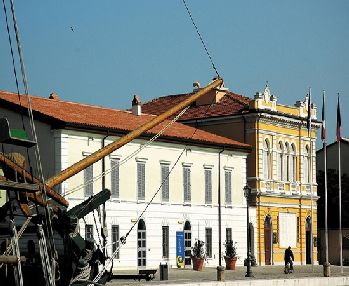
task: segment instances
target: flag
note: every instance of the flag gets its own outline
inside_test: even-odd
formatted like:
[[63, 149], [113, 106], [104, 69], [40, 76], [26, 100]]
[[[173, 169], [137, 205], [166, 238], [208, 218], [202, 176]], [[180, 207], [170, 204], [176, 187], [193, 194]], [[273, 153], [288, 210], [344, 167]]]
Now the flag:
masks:
[[341, 129], [341, 118], [340, 109], [339, 94], [338, 95], [337, 110], [337, 142], [340, 142], [341, 136], [340, 127]]
[[321, 136], [321, 140], [324, 142], [326, 138], [326, 131], [325, 114], [325, 91], [323, 91], [323, 97], [322, 114], [322, 125]]
[[309, 87], [308, 102], [308, 107], [307, 122], [307, 127], [308, 133], [310, 132], [311, 124], [311, 90]]

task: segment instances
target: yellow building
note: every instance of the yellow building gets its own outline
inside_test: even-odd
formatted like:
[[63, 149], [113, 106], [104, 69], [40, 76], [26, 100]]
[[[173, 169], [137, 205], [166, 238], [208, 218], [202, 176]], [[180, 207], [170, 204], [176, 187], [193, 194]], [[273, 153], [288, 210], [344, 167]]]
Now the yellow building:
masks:
[[[252, 244], [252, 253], [259, 265], [283, 264], [285, 247], [291, 246], [295, 257], [295, 264], [311, 264], [311, 255], [317, 264], [317, 195], [315, 151], [316, 132], [320, 125], [316, 118], [316, 107], [312, 104], [311, 113], [312, 122], [310, 136], [307, 129], [308, 97], [303, 101], [297, 101], [294, 106], [279, 105], [275, 96], [271, 94], [270, 90], [267, 85], [263, 92], [257, 92], [253, 99], [233, 93], [224, 87], [216, 90], [199, 101], [180, 118], [181, 122], [251, 145], [252, 151], [247, 160], [247, 183], [252, 188], [253, 198], [252, 203], [256, 211], [256, 220], [250, 224], [257, 228], [253, 231]], [[148, 113], [157, 114], [189, 96], [189, 94], [180, 94], [157, 98], [143, 105], [143, 111]], [[194, 88], [200, 88], [199, 84], [195, 83]], [[313, 243], [313, 255], [311, 251]]]

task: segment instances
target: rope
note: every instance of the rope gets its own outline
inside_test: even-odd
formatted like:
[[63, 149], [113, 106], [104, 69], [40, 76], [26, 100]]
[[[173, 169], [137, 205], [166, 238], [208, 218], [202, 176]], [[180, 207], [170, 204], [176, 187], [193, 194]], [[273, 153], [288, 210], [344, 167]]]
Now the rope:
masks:
[[17, 257], [17, 264], [14, 268], [15, 277], [15, 281], [17, 286], [23, 286], [23, 277], [21, 267], [20, 254], [18, 242], [18, 237], [16, 229], [16, 227], [13, 220], [10, 221], [12, 233], [11, 243], [13, 251], [13, 255]]
[[[159, 137], [182, 116], [190, 107], [191, 106], [189, 106], [185, 108], [172, 120], [145, 144], [122, 160], [121, 161], [119, 165], [120, 166], [142, 151], [142, 150], [150, 145]], [[85, 186], [94, 182], [113, 171], [117, 166], [118, 165], [114, 166], [116, 167], [110, 168], [89, 180], [66, 192], [65, 197], [72, 194], [81, 189], [85, 187]]]
[[185, 0], [182, 0], [187, 12], [194, 27], [197, 33], [205, 51], [208, 57], [213, 69], [215, 72], [218, 78], [220, 78], [220, 76], [216, 67], [210, 54], [208, 50], [201, 34], [195, 22], [189, 9]]
[[[38, 142], [37, 137], [37, 133], [36, 131], [29, 93], [28, 82], [25, 69], [24, 60], [19, 34], [19, 30], [17, 24], [14, 6], [13, 0], [10, 0], [14, 29], [16, 37], [17, 48], [20, 62], [23, 83], [26, 97], [27, 101], [28, 111], [28, 115], [30, 119], [30, 123], [33, 140], [37, 143]], [[52, 227], [50, 213], [48, 209], [47, 205], [44, 207], [45, 211], [45, 218], [47, 225], [50, 242], [51, 256], [54, 257], [54, 253], [56, 253]], [[40, 152], [38, 144], [35, 144], [35, 155], [37, 166], [37, 170], [38, 170], [41, 181], [44, 182], [44, 178], [41, 161]], [[43, 183], [42, 193], [43, 191], [45, 201], [47, 201], [46, 187]]]
[[[70, 285], [77, 281], [87, 281], [89, 278], [91, 270], [91, 268], [89, 264], [87, 264], [87, 265], [83, 267], [80, 267], [76, 270], [80, 272], [71, 280]], [[85, 283], [84, 285], [86, 285]]]
[[[5, 16], [6, 25], [9, 43], [11, 56], [13, 69], [17, 91], [18, 98], [20, 107], [22, 107], [20, 94], [19, 90], [19, 86], [17, 72], [15, 62], [13, 49], [12, 44], [12, 40], [10, 32], [8, 20], [7, 11], [5, 3], [5, 0], [3, 0], [3, 8]], [[24, 131], [25, 129], [23, 113], [24, 112], [21, 112], [22, 125], [23, 129]], [[22, 108], [21, 109], [22, 111]]]
[[97, 223], [94, 210], [93, 209], [93, 213], [92, 211], [93, 215], [94, 221], [97, 234], [99, 242], [100, 247], [102, 244], [99, 232], [97, 225]]
[[43, 230], [42, 225], [39, 224], [37, 225], [38, 229], [38, 235], [39, 239], [38, 241], [42, 266], [46, 284], [48, 286], [54, 286], [55, 284], [52, 274], [53, 274], [50, 261], [50, 256], [49, 258], [46, 242], [45, 235]]

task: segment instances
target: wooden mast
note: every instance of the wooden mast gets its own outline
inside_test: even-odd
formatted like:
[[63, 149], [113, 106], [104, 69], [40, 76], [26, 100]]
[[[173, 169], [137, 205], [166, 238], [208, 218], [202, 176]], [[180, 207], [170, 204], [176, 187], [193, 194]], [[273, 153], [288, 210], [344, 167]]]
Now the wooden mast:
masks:
[[46, 181], [46, 185], [48, 188], [52, 188], [78, 173], [101, 159], [106, 156], [110, 154], [114, 151], [128, 143], [150, 129], [162, 122], [166, 119], [175, 114], [194, 102], [202, 96], [206, 94], [221, 85], [222, 85], [223, 81], [222, 79], [216, 79], [206, 87], [201, 89], [197, 92], [179, 104], [173, 107], [167, 111], [141, 126], [122, 137], [90, 155], [57, 174]]

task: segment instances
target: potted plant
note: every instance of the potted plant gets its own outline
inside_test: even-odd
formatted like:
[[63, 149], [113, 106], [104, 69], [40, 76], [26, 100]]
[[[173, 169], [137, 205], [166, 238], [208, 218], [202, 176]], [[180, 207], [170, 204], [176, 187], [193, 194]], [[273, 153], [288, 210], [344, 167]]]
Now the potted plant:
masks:
[[235, 270], [235, 266], [237, 258], [237, 253], [236, 242], [233, 242], [233, 240], [229, 240], [225, 242], [225, 254], [224, 258], [226, 263], [226, 269], [229, 270]]
[[192, 248], [191, 258], [193, 263], [193, 270], [200, 271], [202, 271], [203, 270], [205, 257], [206, 257], [205, 252], [204, 242], [200, 240], [196, 240], [193, 247]]

